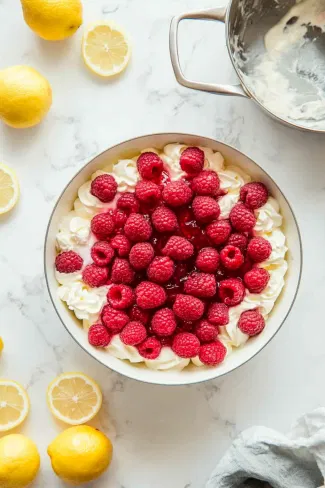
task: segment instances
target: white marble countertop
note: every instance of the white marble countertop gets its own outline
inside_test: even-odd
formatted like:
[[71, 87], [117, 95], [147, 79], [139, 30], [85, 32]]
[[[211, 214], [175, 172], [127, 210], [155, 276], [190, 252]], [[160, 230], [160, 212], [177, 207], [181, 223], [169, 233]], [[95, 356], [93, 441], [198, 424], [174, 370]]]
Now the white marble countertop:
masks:
[[[105, 398], [104, 408], [94, 423], [110, 435], [115, 445], [115, 457], [111, 469], [92, 486], [111, 488], [202, 488], [210, 472], [238, 432], [254, 424], [262, 424], [285, 431], [297, 416], [324, 403], [325, 334], [324, 313], [325, 273], [324, 268], [325, 230], [324, 220], [325, 202], [325, 137], [294, 131], [271, 120], [251, 101], [224, 97], [187, 90], [176, 83], [170, 63], [168, 47], [169, 21], [174, 14], [200, 7], [214, 6], [212, 0], [84, 0], [86, 22], [102, 18], [113, 18], [130, 32], [134, 48], [132, 63], [124, 76], [112, 82], [102, 81], [86, 71], [80, 57], [81, 30], [70, 41], [52, 44], [40, 40], [24, 25], [18, 1], [0, 0], [0, 68], [15, 64], [29, 64], [45, 74], [53, 85], [54, 97], [53, 108], [44, 123], [35, 129], [19, 131], [0, 126], [0, 158], [15, 168], [19, 176], [22, 192], [20, 204], [10, 217], [1, 219], [0, 260], [0, 335], [4, 338], [5, 351], [0, 360], [0, 375], [17, 380], [27, 387], [32, 406], [30, 417], [20, 431], [32, 437], [42, 453], [42, 469], [34, 488], [63, 486], [53, 473], [45, 449], [62, 427], [55, 422], [47, 409], [45, 395], [47, 384], [62, 371], [81, 370], [94, 377], [101, 385]], [[107, 147], [134, 136], [161, 131], [188, 132], [215, 138], [230, 144], [253, 158], [275, 178], [292, 204], [301, 227], [305, 257], [305, 263], [301, 289], [295, 306], [280, 333], [257, 357], [236, 371], [219, 380], [184, 388], [151, 386], [128, 380], [106, 369], [84, 353], [63, 328], [49, 300], [43, 274], [43, 244], [45, 231], [51, 210], [64, 185], [86, 161]], [[230, 81], [235, 79], [224, 43], [224, 28], [221, 24], [193, 22], [182, 29], [183, 55], [186, 72], [211, 81]]]

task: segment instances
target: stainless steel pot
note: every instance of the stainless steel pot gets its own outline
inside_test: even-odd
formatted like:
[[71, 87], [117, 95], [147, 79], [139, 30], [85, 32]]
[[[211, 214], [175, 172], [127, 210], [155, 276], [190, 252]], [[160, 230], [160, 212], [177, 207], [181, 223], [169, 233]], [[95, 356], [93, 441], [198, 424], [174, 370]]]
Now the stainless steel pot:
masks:
[[[242, 62], [252, 45], [258, 43], [259, 49], [264, 50], [264, 35], [286, 15], [295, 4], [295, 0], [284, 0], [280, 3], [276, 0], [232, 0], [227, 7], [219, 7], [186, 13], [176, 16], [172, 19], [170, 30], [170, 52], [172, 64], [177, 81], [182, 85], [188, 88], [224, 95], [230, 95], [252, 99], [266, 112], [272, 117], [288, 126], [308, 131], [321, 133], [325, 132], [325, 128], [313, 128], [278, 115], [269, 109], [258, 99], [251, 86], [247, 81], [247, 76]], [[241, 83], [236, 85], [204, 83], [186, 78], [183, 73], [180, 64], [178, 48], [178, 30], [180, 22], [186, 19], [213, 20], [225, 23], [227, 48], [233, 65]], [[311, 52], [307, 52], [306, 59], [310, 58]], [[299, 77], [297, 73], [297, 82]]]

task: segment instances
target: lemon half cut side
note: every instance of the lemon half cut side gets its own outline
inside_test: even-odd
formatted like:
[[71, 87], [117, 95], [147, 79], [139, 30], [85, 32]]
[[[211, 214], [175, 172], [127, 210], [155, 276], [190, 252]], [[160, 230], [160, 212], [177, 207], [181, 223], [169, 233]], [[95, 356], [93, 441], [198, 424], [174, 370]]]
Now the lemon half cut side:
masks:
[[103, 77], [112, 77], [122, 72], [128, 64], [131, 54], [131, 48], [127, 36], [121, 28], [112, 22], [97, 22], [89, 25], [84, 34], [82, 44], [82, 53], [84, 61], [88, 68], [94, 73]]

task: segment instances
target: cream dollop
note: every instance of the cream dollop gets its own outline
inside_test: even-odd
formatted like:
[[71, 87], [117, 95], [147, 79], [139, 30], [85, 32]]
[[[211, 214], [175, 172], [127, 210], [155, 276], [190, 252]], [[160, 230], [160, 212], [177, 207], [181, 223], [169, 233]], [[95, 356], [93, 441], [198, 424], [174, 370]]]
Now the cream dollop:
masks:
[[189, 359], [181, 358], [174, 353], [171, 348], [163, 347], [158, 358], [153, 360], [145, 360], [145, 364], [149, 369], [160, 370], [171, 370], [169, 369], [177, 370], [181, 370], [185, 368], [189, 364], [190, 360]]
[[280, 209], [279, 204], [273, 197], [269, 197], [267, 203], [263, 206], [255, 211], [255, 213], [257, 220], [254, 230], [257, 232], [261, 232], [268, 233], [277, 227], [281, 227], [283, 219], [280, 213]]
[[125, 360], [129, 360], [130, 362], [135, 363], [143, 362], [144, 358], [140, 355], [136, 347], [132, 346], [125, 345], [121, 340], [119, 335], [115, 335], [110, 343], [106, 348], [109, 353], [115, 357], [119, 359]]
[[59, 249], [63, 251], [76, 249], [78, 246], [82, 245], [83, 246], [87, 244], [89, 238], [90, 232], [90, 220], [79, 216], [73, 211], [61, 220], [59, 227], [59, 231], [57, 235], [57, 242]]
[[286, 238], [283, 232], [279, 228], [275, 228], [271, 233], [262, 233], [261, 236], [270, 242], [272, 248], [272, 252], [270, 256], [267, 260], [262, 263], [262, 266], [267, 269], [271, 266], [276, 265], [281, 265], [285, 257], [287, 250], [286, 242]]
[[113, 169], [111, 173], [115, 179], [117, 183], [118, 187], [118, 192], [124, 192], [128, 191], [133, 192], [135, 191], [135, 187], [139, 179], [139, 173], [138, 173], [136, 160], [130, 159], [125, 160], [121, 160], [114, 164]]
[[218, 202], [220, 207], [220, 217], [224, 219], [228, 218], [231, 210], [234, 205], [238, 202], [240, 195], [240, 188], [245, 184], [250, 182], [251, 180], [250, 176], [245, 173], [239, 168], [235, 166], [229, 166], [228, 168], [218, 172], [220, 180], [220, 188], [228, 193], [220, 198]]
[[169, 144], [164, 147], [163, 153], [159, 155], [166, 165], [167, 165], [171, 180], [176, 181], [182, 179], [186, 174], [181, 168], [179, 163], [181, 155], [183, 151], [188, 146], [179, 144]]
[[77, 280], [61, 285], [58, 290], [58, 295], [61, 300], [67, 303], [68, 308], [73, 311], [78, 319], [83, 320], [90, 320], [91, 316], [99, 313], [107, 300], [106, 296], [108, 287], [104, 286], [97, 288], [90, 288], [84, 283], [78, 279]]

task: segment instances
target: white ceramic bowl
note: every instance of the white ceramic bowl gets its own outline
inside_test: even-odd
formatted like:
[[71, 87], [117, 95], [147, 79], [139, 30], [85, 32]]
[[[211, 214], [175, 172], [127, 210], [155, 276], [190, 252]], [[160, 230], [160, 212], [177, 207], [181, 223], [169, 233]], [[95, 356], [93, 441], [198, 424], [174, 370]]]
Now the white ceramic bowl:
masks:
[[[296, 297], [300, 281], [302, 266], [302, 252], [301, 239], [297, 223], [290, 205], [277, 185], [265, 171], [249, 158], [237, 150], [225, 144], [203, 137], [192, 135], [176, 133], [165, 133], [135, 138], [117, 145], [105, 151], [93, 159], [80, 170], [64, 189], [55, 206], [50, 219], [46, 235], [44, 260], [46, 281], [52, 302], [63, 324], [74, 339], [83, 349], [105, 366], [128, 377], [145, 382], [164, 385], [181, 385], [199, 382], [219, 377], [239, 367], [257, 354], [274, 336], [284, 322], [292, 307]], [[241, 348], [232, 352], [221, 365], [214, 367], [191, 367], [182, 371], [157, 371], [151, 370], [141, 365], [133, 365], [127, 361], [117, 359], [104, 350], [94, 348], [88, 343], [87, 336], [80, 323], [73, 314], [57, 296], [58, 284], [54, 275], [55, 243], [59, 220], [71, 210], [79, 187], [97, 170], [110, 163], [114, 163], [120, 158], [133, 157], [143, 149], [150, 147], [162, 148], [167, 144], [172, 142], [211, 147], [215, 151], [220, 151], [226, 160], [240, 167], [257, 180], [265, 183], [279, 203], [284, 220], [284, 229], [287, 239], [288, 252], [287, 257], [289, 268], [285, 278], [286, 284], [268, 320], [267, 325], [262, 334], [250, 340]]]

